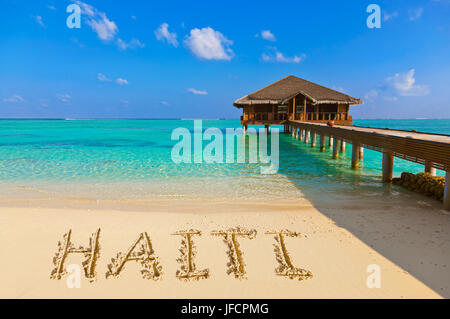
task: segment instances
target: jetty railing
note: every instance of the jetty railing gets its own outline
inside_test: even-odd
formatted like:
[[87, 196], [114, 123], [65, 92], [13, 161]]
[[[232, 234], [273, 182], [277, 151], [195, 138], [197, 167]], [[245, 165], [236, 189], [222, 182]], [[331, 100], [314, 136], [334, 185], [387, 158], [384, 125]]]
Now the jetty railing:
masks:
[[424, 165], [425, 171], [434, 174], [436, 168], [446, 172], [446, 180], [444, 198], [444, 208], [450, 211], [450, 136], [446, 135], [396, 130], [352, 126], [338, 125], [331, 127], [323, 123], [316, 123], [297, 121], [289, 121], [287, 124], [292, 135], [297, 138], [302, 140], [306, 143], [311, 143], [312, 147], [316, 147], [317, 135], [320, 135], [320, 150], [325, 152], [325, 138], [328, 137], [328, 144], [332, 147], [334, 159], [339, 158], [339, 153], [345, 151], [346, 143], [352, 144], [352, 168], [358, 168], [360, 159], [363, 157], [363, 152], [364, 148], [378, 151], [383, 153], [383, 182], [392, 182], [393, 166], [393, 159], [396, 157], [409, 161]]

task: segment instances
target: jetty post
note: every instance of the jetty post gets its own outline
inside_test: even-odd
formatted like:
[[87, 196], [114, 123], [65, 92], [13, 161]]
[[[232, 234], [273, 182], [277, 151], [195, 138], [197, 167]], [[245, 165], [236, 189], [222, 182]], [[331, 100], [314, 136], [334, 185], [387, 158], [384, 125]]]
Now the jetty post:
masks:
[[346, 144], [345, 140], [341, 139], [340, 144], [340, 153], [345, 153], [346, 148]]
[[392, 152], [388, 151], [384, 151], [383, 153], [382, 166], [382, 178], [383, 182], [389, 183], [392, 181], [393, 171], [393, 163], [394, 157]]
[[425, 161], [425, 173], [428, 173], [432, 175], [432, 176], [436, 176], [436, 169], [432, 166], [432, 162], [430, 161]]
[[351, 166], [354, 170], [355, 169], [359, 168], [360, 154], [360, 147], [358, 142], [354, 141], [353, 140], [352, 149], [352, 159]]
[[332, 154], [333, 159], [338, 159], [339, 157], [339, 140], [333, 137], [333, 156]]
[[364, 147], [360, 147], [359, 152], [359, 159], [362, 160], [364, 155]]
[[316, 146], [316, 142], [317, 136], [316, 131], [312, 131], [311, 138], [311, 147], [315, 147]]
[[308, 130], [306, 130], [305, 134], [304, 143], [307, 144], [309, 143], [310, 137], [310, 131]]
[[323, 134], [320, 134], [320, 152], [324, 152], [325, 150], [325, 134], [321, 133]]

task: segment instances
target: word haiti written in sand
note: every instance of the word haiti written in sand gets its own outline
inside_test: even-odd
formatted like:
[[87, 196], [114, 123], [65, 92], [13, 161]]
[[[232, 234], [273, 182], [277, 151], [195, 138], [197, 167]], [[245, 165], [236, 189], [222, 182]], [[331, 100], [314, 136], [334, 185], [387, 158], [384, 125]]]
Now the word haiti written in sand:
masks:
[[[163, 268], [152, 246], [151, 240], [146, 231], [138, 235], [127, 251], [118, 253], [107, 266], [106, 278], [118, 278], [128, 262], [134, 261], [140, 264], [140, 272], [143, 279], [150, 279], [156, 281], [161, 280], [163, 275]], [[62, 241], [58, 241], [58, 248], [53, 260], [54, 268], [51, 273], [50, 279], [60, 280], [64, 275], [68, 274], [65, 267], [65, 262], [69, 254], [83, 254], [85, 259], [82, 263], [85, 276], [91, 283], [97, 279], [96, 265], [100, 255], [100, 227], [89, 239], [89, 246], [76, 248], [71, 238], [72, 230], [64, 234]], [[227, 266], [227, 274], [233, 276], [237, 279], [247, 279], [244, 258], [244, 254], [239, 245], [239, 239], [254, 239], [258, 232], [253, 229], [249, 230], [239, 227], [224, 230], [212, 231], [210, 235], [221, 237], [227, 248], [226, 253], [229, 259]], [[184, 281], [208, 279], [210, 275], [209, 269], [198, 270], [194, 260], [197, 252], [193, 237], [202, 235], [201, 231], [191, 229], [179, 231], [173, 234], [181, 237], [180, 257], [176, 261], [181, 265], [176, 272], [176, 278]], [[269, 235], [273, 235], [275, 240], [274, 247], [275, 256], [278, 266], [275, 270], [276, 275], [293, 279], [303, 280], [312, 278], [312, 273], [307, 270], [295, 267], [293, 264], [285, 242], [285, 237], [301, 237], [300, 233], [285, 230], [265, 232]]]

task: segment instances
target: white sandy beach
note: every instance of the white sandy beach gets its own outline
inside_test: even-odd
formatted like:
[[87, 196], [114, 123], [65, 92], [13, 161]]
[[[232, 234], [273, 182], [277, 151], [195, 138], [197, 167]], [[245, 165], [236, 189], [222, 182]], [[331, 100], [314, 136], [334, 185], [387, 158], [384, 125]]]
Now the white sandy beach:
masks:
[[[304, 198], [277, 202], [266, 202], [180, 199], [172, 198], [153, 200], [144, 208], [125, 203], [96, 204], [56, 201], [2, 201], [0, 220], [0, 259], [2, 263], [0, 275], [0, 298], [230, 298], [437, 298], [450, 296], [449, 264], [450, 236], [448, 232], [450, 225], [450, 216], [441, 209], [439, 204], [411, 193], [409, 197], [395, 198], [387, 195], [381, 203], [379, 198], [346, 203], [329, 200], [312, 203]], [[80, 288], [67, 288], [66, 276], [59, 280], [49, 279], [53, 266], [52, 258], [57, 251], [57, 244], [68, 230], [72, 229], [72, 240], [75, 246], [88, 246], [89, 237], [100, 227], [100, 254], [96, 264], [96, 280], [92, 284], [83, 276]], [[140, 264], [134, 261], [128, 261], [118, 277], [106, 279], [107, 266], [119, 251], [125, 253], [142, 232], [147, 233], [162, 268], [162, 278], [157, 281], [142, 278]], [[222, 237], [212, 236], [211, 232], [237, 227], [258, 231], [254, 240], [237, 236], [243, 256], [247, 279], [237, 279], [231, 274], [227, 274], [227, 248]], [[180, 266], [176, 259], [180, 257], [181, 237], [173, 234], [179, 230], [197, 229], [203, 234], [192, 238], [198, 250], [194, 260], [198, 270], [209, 269], [209, 278], [187, 281], [179, 280], [175, 275]], [[274, 235], [264, 234], [268, 231], [285, 229], [301, 233], [302, 237], [285, 237], [285, 243], [294, 266], [312, 272], [313, 278], [301, 281], [276, 275], [275, 270], [279, 265], [274, 254]], [[379, 265], [381, 270], [381, 288], [368, 288], [366, 282], [369, 275], [366, 271], [369, 264]], [[69, 254], [65, 264], [80, 264], [85, 259], [81, 254]]]

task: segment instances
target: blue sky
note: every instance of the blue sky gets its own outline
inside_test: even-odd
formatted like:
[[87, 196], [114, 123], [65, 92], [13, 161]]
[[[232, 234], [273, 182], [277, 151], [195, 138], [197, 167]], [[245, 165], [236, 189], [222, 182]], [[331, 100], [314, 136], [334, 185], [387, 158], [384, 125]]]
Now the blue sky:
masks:
[[[234, 100], [285, 76], [292, 74], [363, 99], [366, 104], [352, 107], [354, 118], [450, 118], [450, 0], [328, 1], [112, 1], [95, 0], [77, 1], [22, 1], [2, 0], [0, 11], [0, 118], [17, 118], [237, 118], [241, 113], [231, 105]], [[66, 7], [75, 2], [82, 8], [81, 29], [66, 27]], [[373, 2], [381, 7], [381, 29], [368, 29], [366, 22], [368, 15], [366, 8]]]

